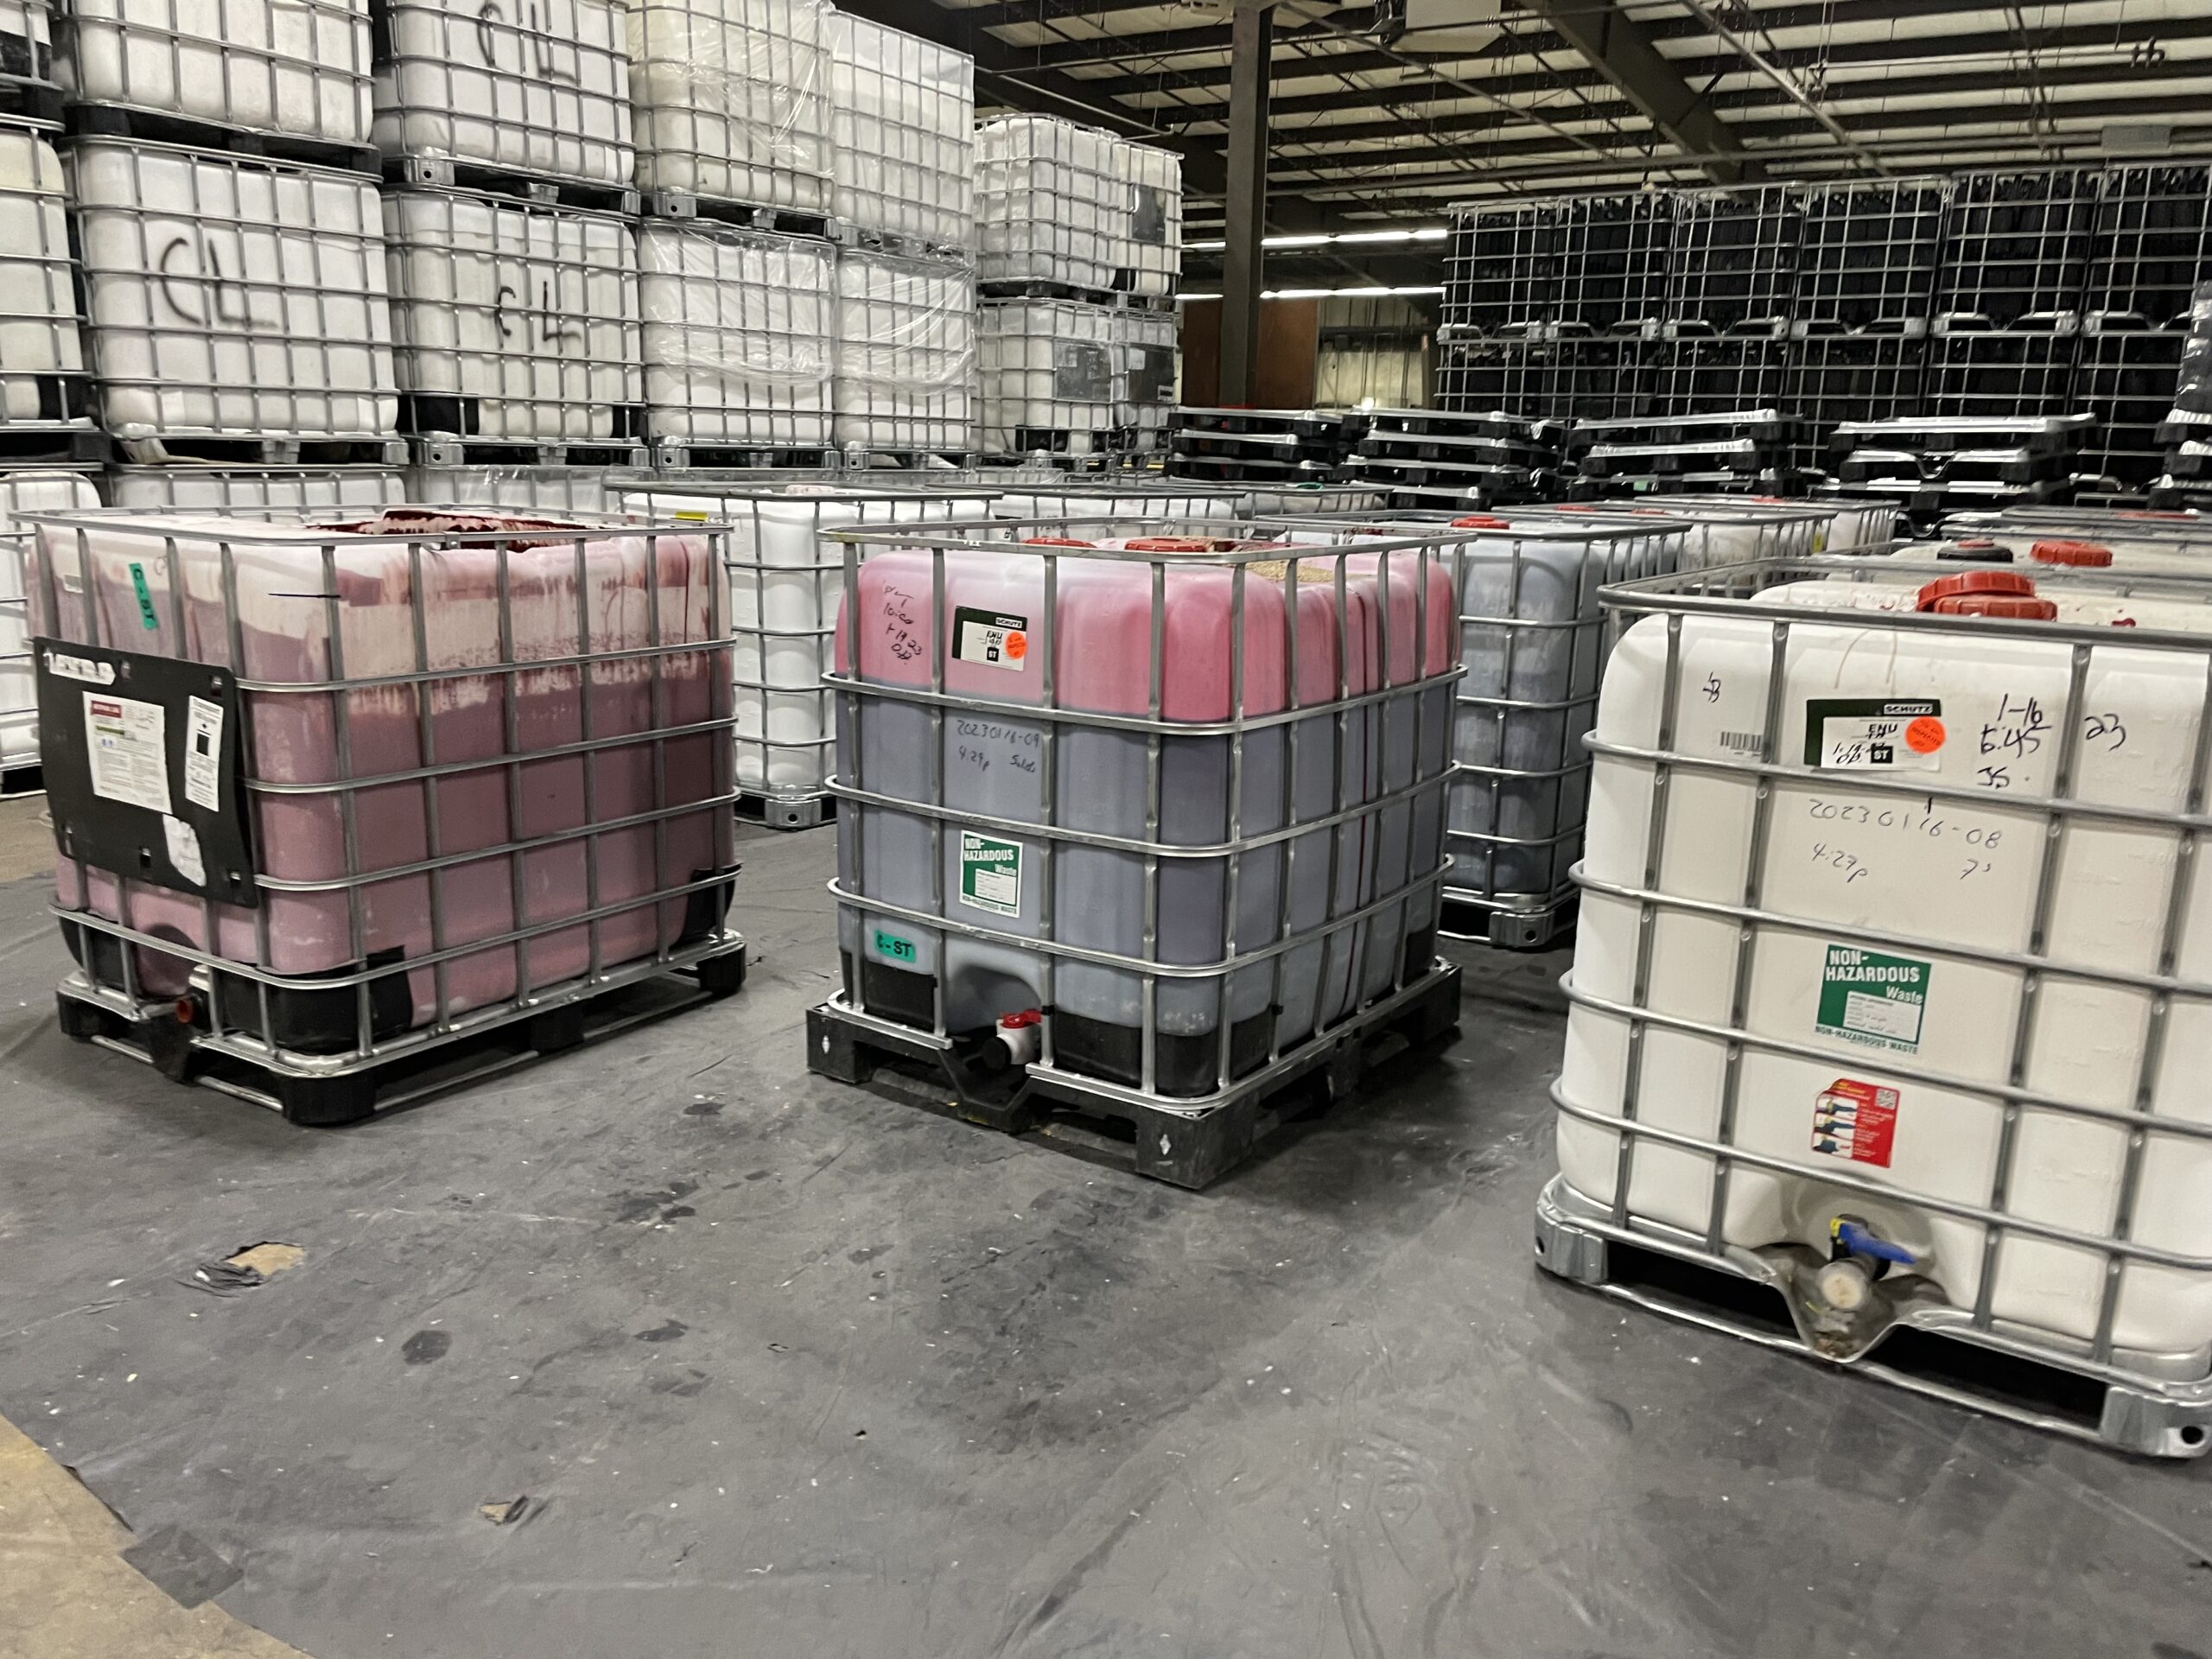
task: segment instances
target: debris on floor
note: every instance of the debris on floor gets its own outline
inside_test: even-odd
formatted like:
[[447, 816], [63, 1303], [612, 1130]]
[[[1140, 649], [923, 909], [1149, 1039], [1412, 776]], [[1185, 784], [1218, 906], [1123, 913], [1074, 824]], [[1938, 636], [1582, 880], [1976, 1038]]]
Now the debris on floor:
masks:
[[260, 1287], [278, 1274], [297, 1267], [306, 1254], [301, 1247], [276, 1242], [264, 1242], [245, 1247], [220, 1262], [209, 1262], [194, 1269], [189, 1283], [219, 1295], [230, 1295]]

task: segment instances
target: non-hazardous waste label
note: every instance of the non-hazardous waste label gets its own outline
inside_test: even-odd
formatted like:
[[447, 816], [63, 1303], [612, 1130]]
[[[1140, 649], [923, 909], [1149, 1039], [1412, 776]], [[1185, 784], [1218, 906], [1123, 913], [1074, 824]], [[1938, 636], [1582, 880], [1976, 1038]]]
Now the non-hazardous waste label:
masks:
[[1847, 1078], [1837, 1078], [1816, 1098], [1811, 1145], [1814, 1152], [1885, 1168], [1891, 1165], [1900, 1093], [1897, 1089]]
[[957, 660], [1019, 671], [1027, 658], [1028, 620], [1024, 617], [961, 607], [955, 609], [953, 654]]
[[1897, 1052], [1917, 1052], [1931, 969], [1928, 962], [1886, 955], [1832, 943], [1827, 945], [1816, 1014], [1816, 1030], [1822, 1034]]
[[1945, 734], [1940, 701], [1929, 699], [1813, 699], [1806, 703], [1805, 766], [1825, 770], [1940, 770]]
[[1018, 844], [963, 830], [960, 840], [958, 899], [965, 906], [1004, 916], [1016, 916], [1020, 910], [1022, 848]]

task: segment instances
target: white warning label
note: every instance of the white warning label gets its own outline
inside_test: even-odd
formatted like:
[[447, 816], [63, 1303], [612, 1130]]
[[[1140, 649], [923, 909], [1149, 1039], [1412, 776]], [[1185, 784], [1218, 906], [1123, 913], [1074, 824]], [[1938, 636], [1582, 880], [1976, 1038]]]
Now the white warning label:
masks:
[[220, 704], [194, 696], [188, 698], [187, 733], [184, 756], [184, 794], [191, 803], [212, 812], [219, 809], [224, 709]]
[[159, 705], [101, 691], [83, 693], [92, 787], [97, 796], [167, 815], [171, 804], [166, 762], [164, 709]]

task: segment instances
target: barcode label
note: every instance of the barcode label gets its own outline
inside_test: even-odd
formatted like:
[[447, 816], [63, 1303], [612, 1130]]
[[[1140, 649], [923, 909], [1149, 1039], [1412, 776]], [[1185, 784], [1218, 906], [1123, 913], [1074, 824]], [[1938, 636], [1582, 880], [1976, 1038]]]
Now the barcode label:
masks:
[[1751, 733], [1723, 731], [1719, 735], [1719, 745], [1724, 750], [1738, 754], [1759, 754], [1764, 753], [1764, 741], [1763, 734]]

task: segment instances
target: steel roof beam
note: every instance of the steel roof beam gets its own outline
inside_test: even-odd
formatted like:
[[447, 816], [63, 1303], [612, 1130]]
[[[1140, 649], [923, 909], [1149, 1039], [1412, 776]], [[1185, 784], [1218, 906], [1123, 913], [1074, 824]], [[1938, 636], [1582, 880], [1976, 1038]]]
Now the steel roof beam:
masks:
[[1761, 175], [1757, 163], [1744, 156], [1742, 143], [1682, 75], [1656, 48], [1650, 35], [1611, 0], [1527, 0], [1527, 8], [1567, 40], [1670, 142], [1687, 153], [1710, 157], [1700, 166], [1717, 184], [1747, 182]]

